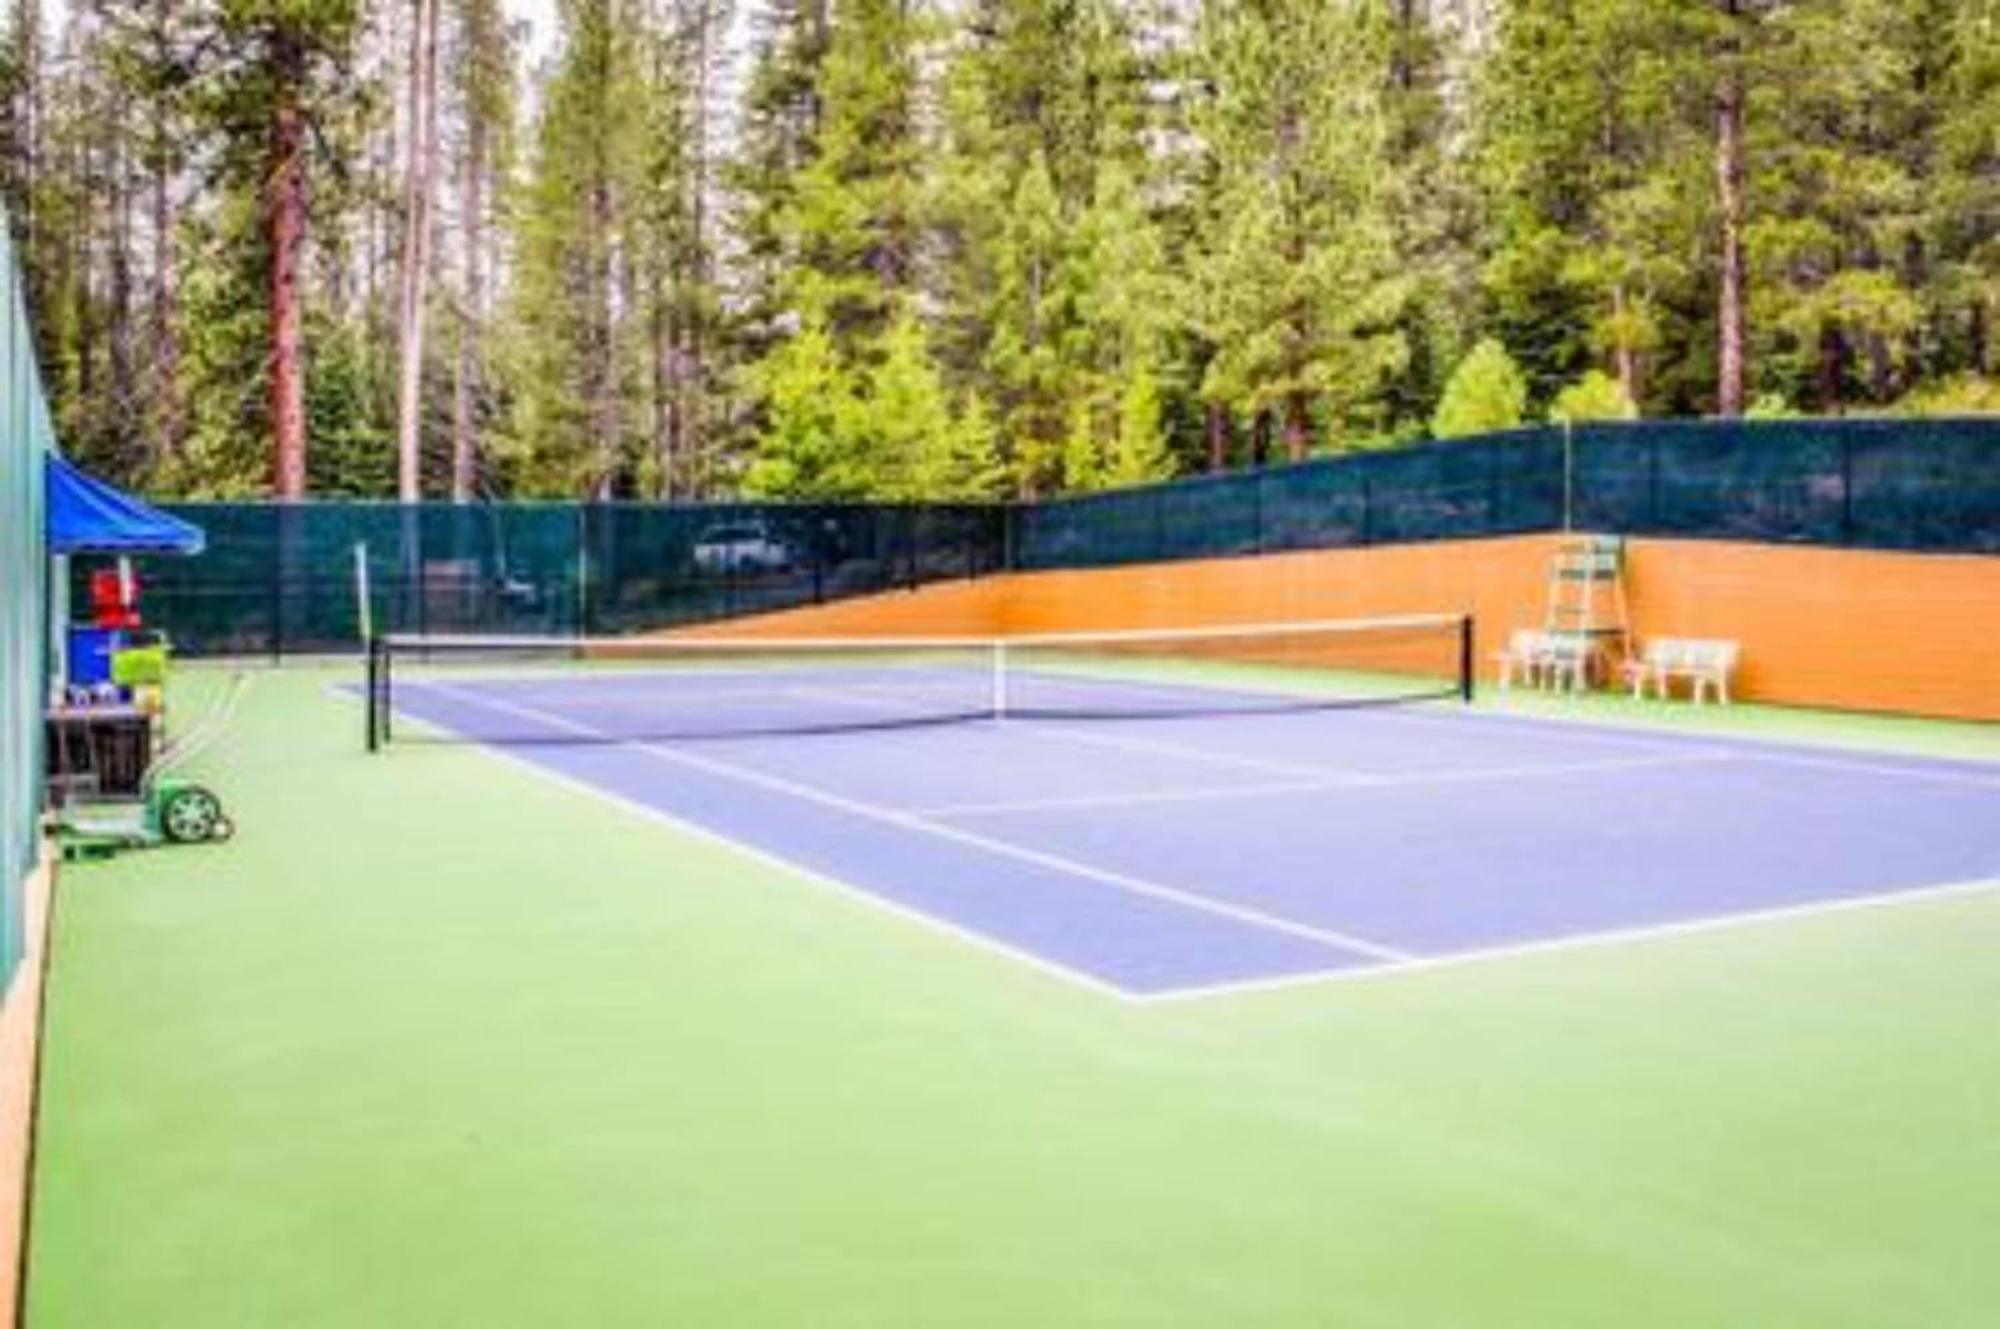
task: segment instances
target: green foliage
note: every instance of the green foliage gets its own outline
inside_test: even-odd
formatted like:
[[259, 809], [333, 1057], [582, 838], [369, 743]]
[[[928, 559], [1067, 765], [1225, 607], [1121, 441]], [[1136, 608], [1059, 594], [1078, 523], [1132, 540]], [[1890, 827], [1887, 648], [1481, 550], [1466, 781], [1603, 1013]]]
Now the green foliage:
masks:
[[1966, 374], [1928, 385], [1908, 395], [1896, 404], [1897, 413], [1930, 416], [1957, 415], [2000, 415], [2000, 378]]
[[756, 456], [744, 478], [744, 492], [756, 497], [792, 500], [833, 500], [865, 497], [872, 477], [865, 468], [870, 461], [853, 446], [860, 409], [853, 377], [839, 359], [830, 333], [822, 320], [813, 319], [756, 365], [753, 384], [763, 405], [764, 429]]
[[392, 365], [352, 330], [318, 319], [309, 339], [313, 353], [306, 400], [308, 430], [313, 443], [309, 458], [309, 482], [313, 493], [331, 497], [378, 498], [394, 493], [397, 478], [391, 421]]
[[916, 500], [957, 494], [970, 478], [957, 472], [957, 426], [947, 392], [929, 352], [924, 328], [906, 311], [893, 320], [876, 349], [876, 362], [866, 375], [850, 425], [850, 451], [865, 459], [872, 473], [867, 488], [873, 495], [893, 500]]
[[1502, 343], [1490, 338], [1475, 345], [1451, 376], [1431, 425], [1437, 438], [1454, 438], [1515, 428], [1524, 422], [1528, 403], [1528, 387], [1521, 370]]
[[1558, 394], [1548, 416], [1553, 423], [1575, 423], [1630, 420], [1638, 418], [1638, 407], [1616, 380], [1600, 371], [1593, 370]]
[[1374, 5], [1284, 0], [1277, 4], [1221, 3], [1207, 10], [1202, 59], [1212, 92], [1198, 105], [1195, 122], [1213, 164], [1201, 226], [1205, 261], [1197, 283], [1195, 322], [1215, 351], [1203, 377], [1202, 395], [1244, 413], [1283, 412], [1299, 431], [1317, 404], [1344, 425], [1407, 363], [1408, 349], [1396, 327], [1409, 292], [1397, 269], [1383, 183], [1386, 151], [1380, 77], [1385, 36]]
[[[2000, 339], [2000, 17], [1994, 0], [1519, 0], [1394, 5], [1368, 0], [749, 0], [750, 62], [733, 107], [724, 104], [731, 0], [563, 0], [551, 58], [521, 87], [504, 8], [489, 0], [444, 5], [444, 128], [432, 317], [441, 332], [420, 403], [427, 486], [437, 487], [455, 420], [476, 421], [484, 486], [524, 496], [758, 493], [794, 497], [1037, 495], [1157, 479], [1207, 457], [1210, 425], [1231, 427], [1225, 453], [1380, 446], [1538, 419], [1705, 415], [1718, 408], [1724, 224], [1716, 108], [1729, 87], [1744, 89], [1743, 210], [1751, 413], [1989, 410]], [[270, 244], [263, 223], [275, 108], [295, 95], [309, 117], [311, 234], [303, 256], [310, 484], [322, 493], [385, 493], [409, 14], [380, 0], [201, 0], [153, 7], [87, 2], [22, 10], [0, 57], [0, 166], [56, 417], [70, 450], [117, 477], [188, 494], [257, 494], [270, 476]], [[483, 278], [465, 277], [461, 193], [477, 124], [487, 153]]]
[[991, 413], [976, 397], [957, 410], [929, 349], [923, 324], [906, 310], [897, 316], [871, 348], [871, 365], [859, 371], [843, 362], [829, 328], [818, 317], [780, 344], [759, 364], [757, 390], [765, 405], [766, 429], [745, 480], [746, 491], [760, 497], [819, 501], [868, 498], [907, 501], [955, 501], [995, 497], [1002, 474]]
[[265, 246], [253, 198], [234, 191], [225, 198], [212, 219], [189, 224], [190, 248], [226, 255], [230, 261], [199, 265], [190, 271], [181, 291], [185, 320], [182, 367], [191, 412], [183, 448], [167, 460], [159, 482], [165, 491], [203, 498], [238, 498], [266, 492], [270, 483], [269, 396], [263, 371], [268, 331], [262, 292]]
[[1745, 418], [1753, 420], [1784, 420], [1801, 418], [1803, 414], [1781, 394], [1767, 393], [1755, 399], [1746, 409]]
[[1003, 497], [1006, 478], [996, 423], [984, 399], [974, 393], [966, 398], [941, 450], [921, 452], [915, 490], [920, 497], [933, 501], [993, 501]]
[[822, 110], [812, 141], [812, 159], [798, 174], [791, 208], [783, 220], [794, 265], [790, 272], [790, 306], [807, 316], [821, 319], [845, 350], [884, 331], [898, 299], [914, 280], [919, 222], [919, 169], [915, 98], [919, 25], [907, 0], [853, 0], [835, 9], [829, 48], [816, 87]]
[[1170, 477], [1173, 465], [1167, 446], [1162, 395], [1156, 377], [1143, 366], [1131, 374], [1119, 399], [1116, 438], [1100, 477], [1111, 487], [1144, 484]]

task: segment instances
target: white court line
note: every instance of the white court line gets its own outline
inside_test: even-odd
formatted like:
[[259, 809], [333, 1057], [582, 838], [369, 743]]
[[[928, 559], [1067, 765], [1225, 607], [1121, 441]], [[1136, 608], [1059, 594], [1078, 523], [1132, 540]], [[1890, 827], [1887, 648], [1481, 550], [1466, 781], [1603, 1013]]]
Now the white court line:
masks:
[[1142, 1000], [1143, 994], [954, 923], [941, 916], [905, 905], [750, 842], [712, 830], [606, 786], [572, 776], [516, 752], [506, 744], [481, 742], [463, 731], [400, 710], [402, 722], [474, 740], [472, 746], [480, 754], [520, 768], [541, 779], [585, 797], [602, 801], [662, 824], [676, 832], [795, 876], [859, 905], [917, 925], [978, 950], [1019, 962], [1041, 973], [1129, 1003]]
[[[1896, 908], [1938, 899], [2000, 892], [2000, 878], [1893, 890], [1870, 895], [1533, 941], [1439, 956], [1416, 955], [1363, 968], [1333, 969], [1145, 993], [1133, 990], [958, 925], [942, 917], [894, 901], [759, 846], [701, 826], [606, 787], [564, 774], [499, 745], [480, 743], [483, 752], [579, 794], [618, 805], [683, 833], [794, 874], [858, 903], [985, 952], [1018, 961], [1035, 970], [1131, 1005], [1161, 1006], [1331, 984], [1393, 980], [1408, 975], [1550, 953], [1625, 945], [1875, 908]], [[446, 727], [406, 714], [406, 719], [435, 728]], [[1751, 745], [1738, 755], [1765, 755]], [[1844, 769], [1853, 764], [1835, 759], [1833, 764]], [[350, 688], [339, 695], [355, 701]], [[493, 704], [476, 696], [476, 705]], [[1404, 710], [1403, 718], [1419, 718]]]
[[1725, 752], [1695, 752], [1681, 755], [1491, 768], [1408, 775], [1360, 775], [1321, 780], [1248, 784], [1218, 788], [1060, 797], [926, 806], [911, 810], [919, 816], [970, 816], [1009, 813], [1133, 807], [1162, 804], [1248, 799], [1295, 794], [1393, 789], [1421, 790], [1446, 785], [1516, 781], [1735, 762], [1739, 758]]
[[2000, 771], [1990, 776], [1969, 771], [1942, 770], [1802, 754], [1784, 751], [1752, 751], [1744, 752], [1746, 759], [1785, 765], [1922, 781], [1963, 785], [2000, 791]]
[[1362, 937], [1307, 925], [1269, 914], [924, 819], [913, 814], [860, 802], [813, 786], [659, 744], [622, 740], [559, 716], [438, 685], [437, 690], [457, 696], [468, 703], [510, 713], [659, 760], [829, 807], [847, 814], [1114, 887], [1134, 894], [1166, 901], [1182, 907], [1383, 960], [1401, 961], [1414, 958], [1410, 953]]
[[2000, 878], [1885, 891], [1867, 895], [1709, 916], [1653, 925], [1608, 930], [1498, 946], [1345, 970], [1330, 970], [1181, 988], [1130, 997], [1135, 1004], [1155, 1005], [1339, 983], [1391, 980], [1401, 976], [1540, 955], [1623, 945], [1636, 945], [1674, 938], [1866, 910], [1893, 908], [1953, 897], [2000, 893]]
[[1324, 791], [1342, 786], [1323, 781], [1294, 781], [1148, 792], [1144, 791], [1108, 794], [932, 805], [909, 809], [915, 815], [925, 817], [973, 816], [1022, 812], [1059, 811], [1133, 807], [1188, 802], [1206, 802]]
[[1735, 762], [1738, 755], [1722, 750], [1694, 750], [1654, 755], [1563, 763], [1543, 763], [1367, 778], [1360, 783], [1365, 787], [1423, 788], [1442, 785], [1548, 778]]
[[1559, 740], [1647, 746], [1660, 751], [1696, 741], [1722, 745], [1740, 757], [1814, 763], [1873, 774], [1988, 784], [1988, 777], [1972, 772], [1933, 771], [1893, 763], [1896, 758], [1994, 770], [1994, 781], [2000, 781], [2000, 757], [1902, 752], [1813, 739], [1808, 736], [1769, 736], [1708, 729], [1679, 729], [1662, 720], [1643, 721], [1591, 715], [1572, 715], [1491, 708], [1407, 706], [1376, 708], [1372, 713], [1399, 722], [1423, 725], [1482, 726], [1495, 733], [1511, 730]]
[[1254, 771], [1322, 784], [1361, 784], [1367, 777], [1329, 767], [1278, 761], [1217, 751], [1193, 745], [1050, 726], [1047, 722], [1027, 720], [1003, 721], [1002, 725], [1037, 737], [1154, 755], [1166, 755], [1202, 761], [1214, 765]]

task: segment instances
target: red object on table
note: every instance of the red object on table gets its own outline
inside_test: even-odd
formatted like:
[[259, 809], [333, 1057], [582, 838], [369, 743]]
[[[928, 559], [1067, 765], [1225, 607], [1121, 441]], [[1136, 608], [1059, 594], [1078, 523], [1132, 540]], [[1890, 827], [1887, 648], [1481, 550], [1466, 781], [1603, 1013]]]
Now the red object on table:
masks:
[[100, 628], [133, 629], [141, 627], [142, 623], [137, 607], [138, 580], [135, 572], [123, 577], [117, 568], [104, 568], [93, 571], [90, 581], [90, 594], [93, 625]]

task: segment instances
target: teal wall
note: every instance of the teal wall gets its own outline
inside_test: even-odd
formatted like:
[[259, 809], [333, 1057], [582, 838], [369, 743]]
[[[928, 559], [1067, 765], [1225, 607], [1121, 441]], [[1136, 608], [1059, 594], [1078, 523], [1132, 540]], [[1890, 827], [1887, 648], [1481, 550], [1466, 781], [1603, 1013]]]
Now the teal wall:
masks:
[[48, 637], [43, 458], [52, 445], [52, 431], [22, 297], [21, 280], [4, 215], [0, 213], [0, 992], [10, 983], [24, 950], [23, 884], [38, 860], [37, 821], [42, 801], [42, 707], [46, 682]]

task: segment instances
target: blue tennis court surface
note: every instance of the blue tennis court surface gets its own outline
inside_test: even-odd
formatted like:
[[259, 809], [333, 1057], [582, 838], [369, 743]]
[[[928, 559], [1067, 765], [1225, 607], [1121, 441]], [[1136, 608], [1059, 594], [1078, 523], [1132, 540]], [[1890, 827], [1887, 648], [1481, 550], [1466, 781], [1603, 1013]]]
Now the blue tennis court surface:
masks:
[[1866, 754], [1530, 719], [1437, 705], [1108, 721], [1025, 719], [828, 732], [680, 738], [648, 736], [647, 717], [689, 686], [686, 677], [621, 674], [400, 683], [397, 716], [496, 749], [548, 773], [738, 843], [977, 943], [1133, 998], [1158, 998], [1369, 972], [1781, 912], [1854, 904], [2000, 879], [2000, 765]]

